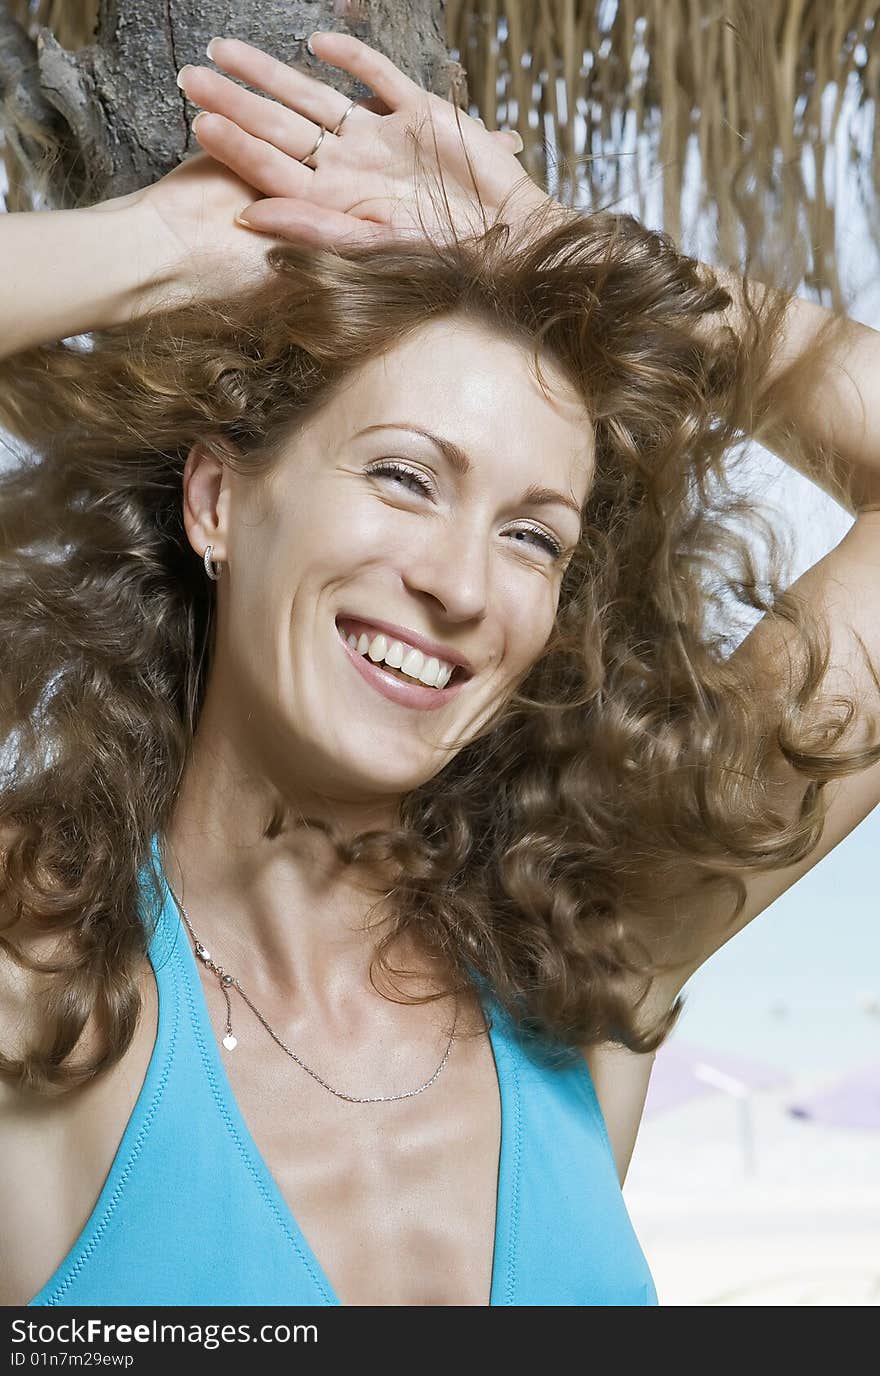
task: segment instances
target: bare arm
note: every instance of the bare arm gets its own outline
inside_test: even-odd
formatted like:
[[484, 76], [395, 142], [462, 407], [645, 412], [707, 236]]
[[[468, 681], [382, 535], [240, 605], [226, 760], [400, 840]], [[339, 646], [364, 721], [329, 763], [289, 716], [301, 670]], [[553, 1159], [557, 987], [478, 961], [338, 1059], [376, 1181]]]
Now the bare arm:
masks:
[[[875, 379], [880, 375], [880, 332], [853, 319], [835, 313], [797, 296], [788, 307], [782, 336], [767, 383], [776, 391], [781, 424], [778, 432], [762, 439], [782, 458], [840, 500], [830, 467], [850, 484], [853, 514], [880, 506], [880, 407]], [[733, 304], [724, 315], [724, 323], [736, 329], [743, 312], [741, 279], [734, 273], [713, 267], [711, 271], [732, 296]], [[803, 463], [803, 455], [820, 445], [826, 456], [826, 470]], [[750, 286], [765, 292], [773, 290], [753, 281]], [[823, 346], [808, 357], [821, 336]]]
[[[584, 1051], [596, 1095], [604, 1120], [621, 1188], [625, 1183], [643, 1114], [656, 1053], [637, 1054], [620, 1045], [609, 1042], [588, 1046]], [[678, 991], [669, 991], [668, 1004], [673, 1003]]]
[[149, 307], [171, 280], [167, 248], [141, 208], [139, 191], [91, 207], [73, 210], [20, 212], [0, 216], [0, 261], [5, 266], [0, 278], [0, 357], [8, 357], [29, 348], [93, 330], [122, 323]]
[[191, 300], [221, 299], [264, 282], [270, 274], [266, 254], [279, 241], [236, 224], [235, 214], [253, 199], [254, 189], [206, 153], [187, 158], [157, 182], [135, 192], [81, 209], [0, 214], [0, 360], [40, 345], [128, 322], [153, 309], [166, 309]]

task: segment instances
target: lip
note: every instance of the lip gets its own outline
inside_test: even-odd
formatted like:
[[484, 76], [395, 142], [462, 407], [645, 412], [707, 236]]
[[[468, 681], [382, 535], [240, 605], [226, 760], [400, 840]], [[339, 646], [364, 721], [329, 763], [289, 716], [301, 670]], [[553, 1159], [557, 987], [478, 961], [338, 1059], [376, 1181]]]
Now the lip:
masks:
[[359, 627], [384, 633], [393, 639], [398, 639], [418, 649], [426, 655], [459, 667], [470, 677], [474, 675], [474, 668], [464, 655], [452, 648], [435, 641], [415, 631], [402, 626], [370, 618], [361, 618], [355, 614], [340, 612], [336, 618], [338, 628], [340, 620], [351, 624], [353, 629]]
[[408, 683], [388, 673], [368, 658], [359, 654], [350, 646], [337, 625], [337, 639], [342, 649], [348, 656], [355, 668], [368, 683], [385, 697], [398, 705], [418, 710], [436, 710], [448, 704], [466, 684], [468, 680], [462, 679], [452, 682], [442, 689], [432, 688], [415, 682]]

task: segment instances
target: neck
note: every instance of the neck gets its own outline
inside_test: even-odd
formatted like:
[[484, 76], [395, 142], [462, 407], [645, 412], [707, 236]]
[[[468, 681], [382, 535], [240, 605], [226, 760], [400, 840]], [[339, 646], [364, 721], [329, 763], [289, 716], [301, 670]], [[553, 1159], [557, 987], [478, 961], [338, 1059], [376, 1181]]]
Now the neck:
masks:
[[[394, 824], [386, 805], [340, 807], [319, 798], [282, 799], [285, 813], [294, 820], [276, 833], [266, 823], [279, 808], [278, 791], [240, 765], [201, 745], [191, 756], [161, 849], [163, 866], [168, 882], [187, 912], [197, 937], [223, 966], [247, 985], [254, 999], [287, 1000], [294, 994], [298, 1005], [327, 1013], [359, 998], [377, 997], [369, 975], [378, 937], [390, 928], [393, 918], [393, 876], [380, 866], [344, 865], [320, 824], [334, 824], [348, 837], [357, 830]], [[445, 973], [410, 941], [394, 947], [394, 964], [419, 972], [420, 979], [400, 984], [403, 993], [425, 994]], [[295, 825], [301, 817], [315, 818], [320, 826]]]

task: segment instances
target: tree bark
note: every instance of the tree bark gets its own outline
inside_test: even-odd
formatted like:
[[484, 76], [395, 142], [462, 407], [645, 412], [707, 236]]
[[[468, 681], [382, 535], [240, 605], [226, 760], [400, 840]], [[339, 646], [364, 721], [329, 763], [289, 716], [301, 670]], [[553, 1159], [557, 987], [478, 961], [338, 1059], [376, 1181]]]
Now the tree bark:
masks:
[[84, 205], [129, 192], [156, 181], [196, 147], [190, 124], [197, 112], [174, 83], [177, 70], [186, 63], [206, 63], [205, 48], [212, 36], [240, 37], [300, 69], [318, 74], [352, 99], [365, 99], [373, 93], [335, 68], [326, 68], [308, 53], [304, 40], [317, 29], [344, 29], [382, 51], [422, 86], [446, 97], [458, 90], [465, 99], [463, 68], [450, 59], [444, 40], [444, 0], [233, 0], [100, 0], [94, 43], [73, 52], [64, 49], [45, 26], [32, 38], [7, 10], [0, 12], [0, 96], [7, 98], [7, 161], [18, 165], [10, 181], [9, 209], [28, 209], [28, 188], [45, 163], [47, 146], [58, 150], [58, 160], [47, 186], [46, 199], [54, 207]]

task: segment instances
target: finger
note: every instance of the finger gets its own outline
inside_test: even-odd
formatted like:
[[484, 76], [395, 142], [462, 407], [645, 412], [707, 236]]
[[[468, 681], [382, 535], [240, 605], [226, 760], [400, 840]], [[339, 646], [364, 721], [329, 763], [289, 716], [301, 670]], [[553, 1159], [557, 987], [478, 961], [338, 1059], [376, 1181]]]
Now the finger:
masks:
[[[349, 105], [349, 99], [329, 85], [286, 64], [244, 41], [237, 39], [214, 38], [209, 45], [211, 59], [218, 67], [264, 92], [272, 98], [316, 123], [333, 129]], [[357, 112], [353, 111], [349, 118], [356, 117]]]
[[[512, 146], [514, 154], [521, 152], [523, 148], [523, 141], [517, 130], [510, 129], [488, 131], [496, 138], [503, 139]], [[485, 130], [486, 126], [485, 121], [478, 115], [472, 115], [468, 117], [479, 125]]]
[[295, 159], [288, 156], [269, 144], [240, 129], [234, 122], [219, 114], [201, 112], [192, 123], [192, 130], [200, 146], [215, 159], [222, 163], [250, 185], [269, 196], [302, 196], [307, 194], [313, 172]]
[[178, 84], [192, 102], [201, 105], [205, 111], [222, 115], [249, 134], [272, 145], [292, 158], [302, 159], [314, 145], [318, 130], [312, 121], [272, 99], [267, 99], [246, 90], [224, 76], [203, 67], [187, 66], [178, 75]]
[[[506, 140], [507, 143], [512, 146], [514, 154], [521, 152], [523, 148], [523, 141], [517, 130], [510, 129], [488, 131], [496, 138]], [[484, 129], [486, 129], [485, 121], [478, 115], [473, 115], [469, 117]]]
[[286, 197], [264, 199], [252, 203], [236, 218], [247, 227], [291, 241], [318, 245], [377, 244], [396, 238], [395, 231], [388, 226], [364, 220], [309, 202]]
[[309, 41], [314, 55], [327, 64], [338, 67], [361, 80], [394, 111], [423, 105], [427, 94], [420, 86], [409, 78], [388, 58], [352, 35], [334, 31], [313, 33]]

